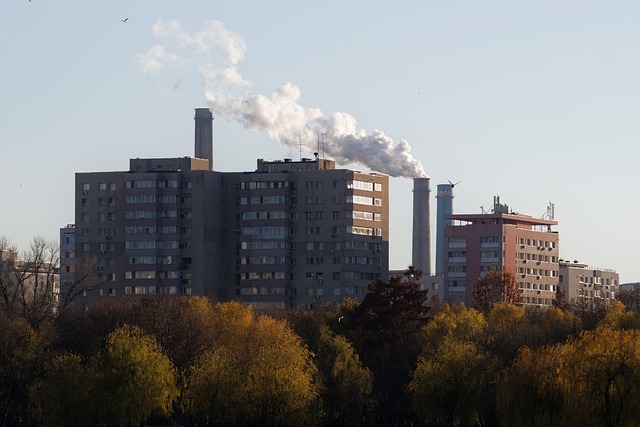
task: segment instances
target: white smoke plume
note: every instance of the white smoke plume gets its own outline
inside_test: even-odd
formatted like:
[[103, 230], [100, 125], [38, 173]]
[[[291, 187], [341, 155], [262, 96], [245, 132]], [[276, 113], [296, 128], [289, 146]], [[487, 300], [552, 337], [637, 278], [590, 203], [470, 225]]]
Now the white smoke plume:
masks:
[[[301, 90], [289, 82], [283, 83], [270, 97], [250, 92], [251, 83], [239, 73], [237, 67], [246, 54], [246, 44], [239, 35], [226, 29], [221, 21], [205, 21], [203, 30], [191, 34], [185, 31], [177, 21], [158, 21], [153, 27], [153, 33], [158, 38], [167, 40], [168, 44], [175, 44], [178, 49], [193, 48], [196, 55], [209, 55], [207, 65], [200, 70], [205, 84], [205, 96], [214, 114], [222, 119], [241, 123], [245, 128], [264, 133], [292, 147], [297, 147], [301, 142], [312, 150], [316, 147], [315, 135], [323, 135], [323, 149], [328, 156], [343, 164], [361, 164], [372, 170], [394, 176], [413, 178], [426, 176], [422, 163], [411, 156], [409, 144], [403, 139], [396, 143], [382, 131], [375, 129], [369, 133], [358, 128], [354, 116], [339, 112], [326, 116], [318, 108], [306, 108], [299, 104]], [[144, 70], [155, 70], [161, 68], [163, 62], [178, 60], [177, 54], [167, 54], [163, 48], [162, 55], [148, 55], [147, 68], [140, 62]], [[222, 55], [215, 56], [215, 49], [221, 50]]]

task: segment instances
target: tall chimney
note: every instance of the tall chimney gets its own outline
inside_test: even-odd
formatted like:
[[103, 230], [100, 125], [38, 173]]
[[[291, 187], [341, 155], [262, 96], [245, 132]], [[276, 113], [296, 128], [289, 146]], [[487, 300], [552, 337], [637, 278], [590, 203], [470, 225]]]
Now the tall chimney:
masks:
[[209, 159], [209, 171], [213, 170], [213, 117], [211, 111], [207, 108], [195, 108], [195, 158]]
[[429, 195], [430, 191], [429, 184], [429, 178], [414, 178], [413, 213], [413, 227], [412, 250], [412, 265], [422, 270], [425, 277], [431, 276], [430, 223], [430, 218]]
[[453, 191], [454, 184], [439, 184], [437, 187], [437, 192], [436, 196], [437, 200], [437, 215], [436, 238], [436, 266], [435, 275], [445, 275], [445, 226], [452, 224], [452, 220], [445, 218], [453, 213], [453, 200], [454, 196]]

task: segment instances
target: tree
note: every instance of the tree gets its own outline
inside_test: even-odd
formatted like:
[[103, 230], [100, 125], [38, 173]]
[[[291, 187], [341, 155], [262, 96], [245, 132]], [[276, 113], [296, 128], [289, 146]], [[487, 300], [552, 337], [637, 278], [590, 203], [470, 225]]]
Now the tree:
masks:
[[483, 414], [489, 392], [496, 370], [496, 364], [492, 357], [472, 342], [448, 336], [442, 342], [438, 348], [430, 354], [421, 356], [408, 386], [414, 410], [425, 423], [447, 426], [472, 425], [483, 425]]
[[205, 352], [191, 368], [186, 392], [189, 409], [204, 420], [226, 423], [240, 423], [269, 426], [284, 425], [308, 425], [317, 422], [319, 415], [319, 399], [320, 391], [317, 379], [317, 369], [308, 350], [285, 323], [265, 316], [256, 317], [250, 307], [244, 307], [236, 302], [216, 305], [212, 325], [217, 335], [213, 348]]
[[358, 426], [366, 410], [373, 404], [370, 395], [372, 391], [373, 380], [371, 372], [363, 366], [353, 347], [344, 337], [333, 333], [326, 327], [322, 327], [317, 352], [317, 362], [320, 373], [323, 379], [323, 389], [322, 398], [325, 415], [324, 420], [326, 425], [353, 426]]
[[497, 398], [497, 410], [501, 425], [534, 426], [570, 425], [572, 411], [567, 404], [568, 391], [566, 383], [559, 374], [569, 369], [569, 365], [574, 348], [574, 343], [570, 343], [543, 347], [536, 351], [528, 347], [522, 347], [517, 358], [508, 370], [503, 371], [498, 385]]
[[29, 250], [22, 255], [22, 259], [18, 259], [18, 252], [9, 242], [7, 238], [1, 237], [0, 243], [0, 304], [5, 312], [11, 316], [20, 316], [24, 318], [35, 327], [46, 320], [51, 320], [57, 308], [56, 300], [59, 287], [57, 272], [57, 267], [59, 259], [58, 243], [52, 240], [48, 241], [41, 237], [36, 237], [32, 240]]
[[517, 355], [520, 348], [533, 342], [538, 342], [538, 337], [535, 330], [531, 326], [522, 307], [518, 307], [510, 304], [500, 303], [496, 303], [486, 317], [488, 326], [487, 329], [487, 339], [486, 344], [489, 351], [500, 360], [502, 366], [508, 366]]
[[93, 387], [95, 383], [96, 373], [93, 366], [88, 366], [80, 356], [69, 353], [65, 353], [54, 358], [52, 365], [41, 379], [37, 381], [31, 394], [32, 406], [36, 417], [43, 426], [71, 426], [90, 425], [94, 420], [95, 402], [105, 397], [96, 395]]
[[495, 303], [503, 303], [521, 306], [521, 299], [517, 281], [515, 275], [509, 268], [505, 267], [501, 269], [492, 266], [486, 274], [479, 279], [474, 287], [472, 294], [475, 308], [485, 313], [489, 312]]
[[117, 329], [107, 336], [106, 349], [98, 355], [96, 360], [98, 373], [95, 392], [99, 396], [98, 411], [102, 422], [124, 425], [136, 425], [152, 416], [168, 417], [172, 411], [172, 405], [178, 396], [174, 367], [157, 342], [152, 336], [144, 334], [140, 328], [133, 326], [124, 326]]
[[437, 315], [424, 326], [423, 331], [425, 350], [427, 352], [435, 352], [446, 338], [451, 338], [457, 340], [479, 343], [483, 341], [487, 327], [487, 323], [482, 313], [472, 308], [468, 308], [463, 305], [452, 305], [446, 304]]
[[624, 304], [627, 308], [636, 312], [640, 312], [640, 287], [632, 290], [622, 290], [616, 294], [616, 299]]
[[640, 425], [637, 415], [640, 411], [640, 330], [615, 330], [605, 326], [596, 328], [596, 330], [584, 332], [576, 345], [576, 350], [563, 371], [559, 372], [568, 386], [568, 401], [572, 408], [572, 412], [577, 418], [572, 425], [623, 426], [636, 426]]
[[427, 297], [427, 291], [421, 289], [417, 281], [423, 276], [420, 270], [410, 267], [404, 274], [391, 277], [388, 282], [378, 280], [369, 286], [368, 292], [361, 303], [353, 307], [353, 312], [346, 316], [344, 324], [350, 326], [349, 336], [365, 365], [372, 371], [374, 378], [374, 397], [378, 400], [380, 421], [386, 423], [400, 422], [408, 414], [410, 405], [406, 396], [406, 386], [420, 352], [420, 336], [422, 327], [426, 322], [426, 316], [428, 309], [425, 304]]
[[51, 357], [51, 347], [50, 342], [54, 333], [49, 323], [42, 323], [38, 329], [34, 329], [25, 319], [17, 317], [10, 318], [0, 311], [0, 425], [16, 425], [20, 419], [25, 423], [30, 422], [29, 403], [29, 393], [35, 381], [40, 378]]

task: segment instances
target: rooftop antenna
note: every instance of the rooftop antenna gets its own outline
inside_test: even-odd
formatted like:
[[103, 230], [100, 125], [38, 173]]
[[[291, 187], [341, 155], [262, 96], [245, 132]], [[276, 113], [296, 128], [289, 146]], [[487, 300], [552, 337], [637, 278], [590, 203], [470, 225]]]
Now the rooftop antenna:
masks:
[[541, 218], [544, 219], [554, 220], [554, 216], [555, 212], [554, 204], [551, 202], [548, 203], [547, 209], [545, 213]]
[[325, 133], [321, 133], [322, 145], [322, 158], [325, 158]]
[[300, 156], [300, 160], [302, 160], [302, 153], [303, 139], [307, 140], [306, 139], [306, 134], [302, 134], [302, 132], [299, 136], [299, 146]]

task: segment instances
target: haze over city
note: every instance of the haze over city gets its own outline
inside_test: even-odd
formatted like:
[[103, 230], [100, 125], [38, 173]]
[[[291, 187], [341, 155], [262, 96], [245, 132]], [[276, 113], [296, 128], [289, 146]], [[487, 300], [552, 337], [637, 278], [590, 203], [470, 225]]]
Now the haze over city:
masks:
[[59, 228], [74, 221], [74, 173], [127, 169], [129, 158], [193, 156], [193, 108], [210, 107], [215, 115], [214, 168], [221, 171], [254, 170], [256, 158], [273, 159], [311, 157], [316, 150], [350, 168], [390, 173], [390, 268], [405, 268], [411, 261], [411, 177], [430, 175], [433, 197], [437, 183], [460, 182], [455, 188], [454, 212], [477, 213], [490, 207], [496, 194], [515, 211], [541, 217], [549, 202], [554, 202], [561, 257], [619, 271], [621, 282], [640, 281], [634, 245], [639, 233], [629, 217], [639, 209], [636, 168], [640, 130], [635, 121], [639, 111], [638, 3], [630, 2], [605, 3], [592, 1], [540, 2], [520, 6], [507, 1], [479, 2], [336, 2], [304, 3], [289, 1], [247, 4], [196, 0], [190, 3], [141, 1], [134, 4], [119, 0], [97, 5], [75, 1], [44, 2], [23, 0], [0, 4], [0, 43], [5, 65], [0, 72], [1, 166], [5, 176], [1, 191], [0, 232], [24, 250], [36, 234], [57, 240]]

